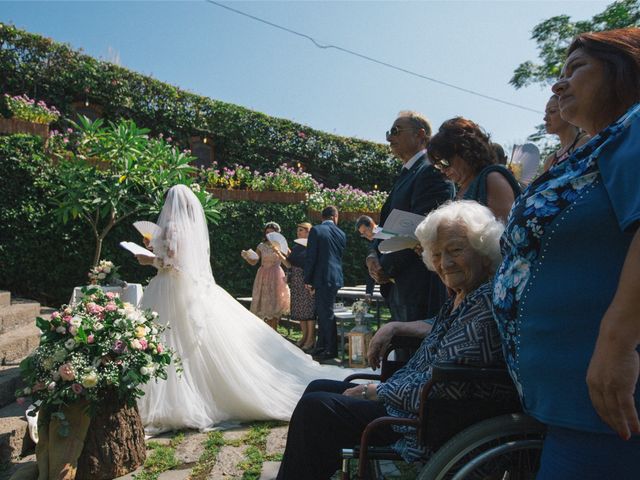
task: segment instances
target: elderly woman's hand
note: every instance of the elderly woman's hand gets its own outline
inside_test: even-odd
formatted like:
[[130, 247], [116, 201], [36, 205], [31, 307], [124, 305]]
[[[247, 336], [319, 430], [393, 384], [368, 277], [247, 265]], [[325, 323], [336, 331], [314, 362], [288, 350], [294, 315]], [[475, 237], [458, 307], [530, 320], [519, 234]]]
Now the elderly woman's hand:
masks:
[[631, 433], [640, 433], [640, 423], [634, 400], [634, 393], [640, 372], [640, 358], [632, 341], [627, 345], [621, 345], [610, 336], [600, 333], [595, 348], [587, 373], [587, 383], [591, 400], [595, 409], [602, 419], [625, 440], [630, 438]]
[[153, 265], [154, 263], [154, 258], [146, 255], [136, 255], [136, 258], [141, 265]]
[[363, 384], [352, 387], [344, 391], [343, 395], [356, 398], [360, 398], [373, 401], [377, 400], [377, 389], [375, 384]]
[[368, 352], [368, 360], [369, 364], [374, 370], [380, 367], [382, 357], [386, 351], [392, 339], [395, 334], [396, 322], [390, 322], [381, 327], [370, 341]]

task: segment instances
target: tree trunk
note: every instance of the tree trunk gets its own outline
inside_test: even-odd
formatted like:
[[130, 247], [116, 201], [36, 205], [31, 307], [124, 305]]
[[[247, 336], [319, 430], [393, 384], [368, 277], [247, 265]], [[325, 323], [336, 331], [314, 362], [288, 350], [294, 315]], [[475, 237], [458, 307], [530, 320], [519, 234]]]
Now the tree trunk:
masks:
[[96, 246], [94, 254], [94, 258], [93, 260], [92, 267], [94, 267], [98, 265], [100, 258], [102, 246], [102, 238], [97, 236], [96, 239]]
[[124, 475], [142, 465], [146, 458], [146, 450], [143, 426], [136, 406], [130, 407], [124, 401], [119, 401], [116, 394], [112, 393], [105, 397], [102, 409], [92, 418], [85, 442], [83, 450], [78, 461], [77, 480], [104, 480], [111, 479]]

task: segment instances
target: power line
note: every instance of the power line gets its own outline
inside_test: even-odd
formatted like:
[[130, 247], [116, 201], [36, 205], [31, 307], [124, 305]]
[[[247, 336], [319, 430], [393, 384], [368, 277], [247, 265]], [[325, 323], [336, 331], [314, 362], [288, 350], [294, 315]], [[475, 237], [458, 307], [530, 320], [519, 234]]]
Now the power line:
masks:
[[240, 15], [311, 41], [317, 48], [324, 49], [334, 49], [342, 52], [410, 75], [485, 99], [520, 109], [538, 114], [543, 114], [544, 112], [488, 95], [431, 77], [403, 68], [339, 46], [330, 44], [322, 44], [312, 37], [308, 35], [277, 24], [236, 9], [212, 0], [205, 0], [206, 2]]

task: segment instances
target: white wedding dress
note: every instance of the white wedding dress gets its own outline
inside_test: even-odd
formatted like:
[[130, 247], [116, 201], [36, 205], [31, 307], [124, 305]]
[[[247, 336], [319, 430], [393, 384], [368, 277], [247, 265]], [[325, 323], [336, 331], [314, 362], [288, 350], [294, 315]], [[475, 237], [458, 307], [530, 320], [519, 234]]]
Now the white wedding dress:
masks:
[[166, 345], [181, 357], [183, 372], [177, 374], [173, 364], [169, 369], [168, 379], [145, 384], [145, 395], [137, 401], [146, 432], [153, 434], [173, 429], [190, 428], [204, 430], [229, 421], [288, 420], [309, 381], [320, 378], [342, 379], [353, 371], [337, 367], [321, 365], [283, 338], [215, 283], [210, 269], [208, 233], [204, 213], [197, 198], [188, 187], [180, 185], [170, 189], [158, 222], [163, 232], [160, 238], [151, 240], [154, 252], [161, 259], [159, 271], [146, 288], [141, 303], [141, 308], [149, 308], [159, 313], [158, 322], [169, 326], [164, 333]]

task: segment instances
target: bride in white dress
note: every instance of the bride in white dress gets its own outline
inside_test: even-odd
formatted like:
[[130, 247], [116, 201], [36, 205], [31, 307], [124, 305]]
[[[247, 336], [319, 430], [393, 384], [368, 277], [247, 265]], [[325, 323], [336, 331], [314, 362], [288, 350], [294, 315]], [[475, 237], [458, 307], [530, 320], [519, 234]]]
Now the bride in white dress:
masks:
[[[166, 344], [181, 357], [183, 372], [179, 374], [171, 367], [166, 381], [151, 382], [145, 386], [145, 395], [137, 401], [146, 432], [153, 433], [182, 428], [206, 429], [225, 421], [288, 420], [309, 381], [319, 378], [344, 379], [351, 371], [339, 367], [323, 366], [284, 339], [215, 283], [210, 266], [208, 229], [202, 205], [192, 191], [182, 184], [170, 188], [158, 222], [163, 232], [150, 243], [157, 257], [153, 262], [159, 271], [146, 288], [141, 303], [141, 308], [149, 308], [159, 313], [158, 321], [170, 327], [164, 332]], [[141, 263], [150, 263], [141, 257], [137, 257]]]

